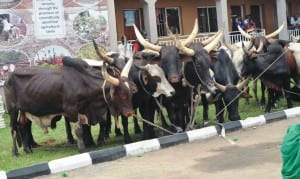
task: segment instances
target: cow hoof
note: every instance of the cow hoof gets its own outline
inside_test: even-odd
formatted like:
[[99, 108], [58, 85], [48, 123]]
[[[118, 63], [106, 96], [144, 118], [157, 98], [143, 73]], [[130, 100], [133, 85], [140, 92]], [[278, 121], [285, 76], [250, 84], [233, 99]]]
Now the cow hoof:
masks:
[[33, 142], [31, 146], [32, 148], [36, 148], [42, 146], [38, 144], [39, 143]]
[[117, 137], [118, 136], [123, 136], [122, 131], [121, 133], [120, 129], [118, 129], [115, 131]]
[[79, 150], [79, 153], [83, 153], [87, 152], [87, 149], [85, 148], [81, 149], [77, 149]]
[[128, 144], [133, 142], [131, 138], [129, 137], [127, 138], [125, 138], [124, 141], [125, 144]]
[[134, 128], [135, 135], [136, 134], [141, 134], [142, 132], [140, 128]]
[[28, 155], [28, 153], [32, 153], [33, 152], [32, 149], [28, 148], [24, 148], [24, 150]]
[[16, 157], [18, 157], [20, 155], [19, 152], [12, 152], [12, 155]]

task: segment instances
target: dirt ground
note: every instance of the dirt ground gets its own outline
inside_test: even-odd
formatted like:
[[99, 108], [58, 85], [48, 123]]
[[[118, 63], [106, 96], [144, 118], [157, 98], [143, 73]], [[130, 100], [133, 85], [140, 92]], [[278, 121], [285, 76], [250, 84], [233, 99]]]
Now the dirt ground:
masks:
[[245, 129], [231, 133], [227, 133], [226, 137], [236, 141], [236, 144], [231, 144], [226, 140], [218, 136], [206, 140], [183, 144], [168, 148], [144, 154], [140, 156], [125, 157], [114, 161], [103, 163], [58, 174], [38, 177], [36, 178], [48, 178], [53, 179], [65, 177], [75, 179], [83, 179], [95, 178], [107, 179], [118, 178], [132, 179], [169, 178], [173, 179], [182, 178], [186, 179], [193, 178], [218, 179], [229, 179], [236, 178], [251, 179], [256, 178], [273, 179], [277, 179], [281, 178], [281, 157], [280, 148], [282, 140], [286, 132], [287, 127], [291, 124], [300, 123], [300, 117], [299, 117], [247, 129]]

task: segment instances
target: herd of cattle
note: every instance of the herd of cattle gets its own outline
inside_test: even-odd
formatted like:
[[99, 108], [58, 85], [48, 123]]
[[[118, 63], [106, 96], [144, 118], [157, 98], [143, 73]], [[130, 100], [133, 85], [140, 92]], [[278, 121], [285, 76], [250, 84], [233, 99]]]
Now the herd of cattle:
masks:
[[[295, 87], [300, 86], [300, 43], [274, 39], [283, 27], [272, 33], [265, 36], [252, 36], [240, 29], [241, 33], [249, 40], [232, 44], [223, 43], [223, 31], [221, 30], [211, 37], [200, 43], [193, 43], [193, 39], [198, 35], [198, 23], [196, 19], [192, 33], [185, 40], [179, 40], [176, 35], [169, 32], [169, 36], [175, 41], [175, 45], [167, 46], [159, 46], [146, 41], [134, 25], [134, 29], [138, 40], [146, 49], [137, 53], [129, 59], [125, 58], [125, 52], [104, 54], [93, 40], [96, 52], [102, 61], [64, 57], [62, 67], [51, 69], [34, 67], [19, 69], [11, 73], [4, 87], [7, 111], [10, 117], [11, 133], [13, 141], [13, 155], [18, 156], [18, 147], [22, 146], [26, 153], [32, 152], [32, 147], [36, 146], [31, 129], [32, 120], [47, 132], [48, 127], [54, 128], [63, 115], [66, 121], [66, 129], [68, 136], [68, 142], [74, 142], [69, 122], [74, 125], [74, 132], [77, 138], [77, 145], [80, 152], [85, 151], [86, 147], [95, 145], [91, 134], [90, 127], [100, 123], [100, 132], [96, 143], [101, 144], [109, 131], [110, 123], [110, 116], [114, 116], [116, 128], [119, 129], [118, 116], [122, 115], [122, 123], [125, 143], [131, 143], [131, 139], [128, 132], [128, 117], [136, 114], [138, 109], [142, 118], [148, 122], [143, 121], [143, 139], [150, 139], [156, 137], [153, 126], [155, 113], [161, 111], [163, 106], [167, 111], [170, 127], [165, 118], [161, 118], [163, 127], [174, 131], [179, 128], [186, 130], [190, 121], [192, 121], [191, 112], [193, 107], [192, 102], [200, 96], [204, 107], [203, 120], [207, 120], [207, 112], [209, 100], [215, 103], [216, 117], [219, 123], [224, 123], [224, 110], [228, 111], [229, 120], [240, 120], [238, 108], [239, 98], [247, 95], [246, 89], [250, 79], [261, 80], [263, 86], [267, 88], [268, 100], [265, 112], [269, 112], [276, 101], [278, 91], [283, 92], [287, 101], [288, 107], [292, 107], [291, 96], [299, 98], [290, 88], [291, 82], [295, 83]], [[135, 119], [135, 131], [140, 129]]]

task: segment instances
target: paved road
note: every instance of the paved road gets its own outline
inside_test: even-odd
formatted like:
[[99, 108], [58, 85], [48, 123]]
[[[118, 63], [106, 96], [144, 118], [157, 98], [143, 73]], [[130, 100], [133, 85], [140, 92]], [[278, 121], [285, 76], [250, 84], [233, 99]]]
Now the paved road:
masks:
[[[246, 129], [226, 134], [226, 137], [230, 139], [237, 139], [236, 144], [234, 145], [220, 137], [215, 137], [206, 140], [183, 144], [153, 152], [143, 154], [142, 156], [126, 157], [113, 161], [90, 166], [71, 171], [67, 171], [68, 178], [76, 179], [89, 178], [95, 179], [99, 178], [103, 179], [122, 178], [128, 179], [167, 178], [183, 178], [187, 179], [192, 178], [219, 179], [230, 179], [234, 178], [239, 179], [241, 178], [246, 179], [260, 178], [267, 179], [281, 179], [281, 159], [280, 146], [288, 125], [300, 122], [300, 117], [268, 124], [254, 128]], [[39, 178], [48, 178], [53, 179], [58, 178], [62, 178], [62, 173], [54, 175], [36, 177]]]

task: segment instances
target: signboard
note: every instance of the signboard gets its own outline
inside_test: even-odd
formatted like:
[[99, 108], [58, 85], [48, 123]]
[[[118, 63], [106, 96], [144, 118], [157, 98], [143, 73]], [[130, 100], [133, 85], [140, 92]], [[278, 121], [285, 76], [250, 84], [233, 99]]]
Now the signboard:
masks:
[[0, 0], [0, 74], [5, 74], [7, 70], [3, 72], [3, 66], [13, 64], [15, 69], [25, 66], [35, 65], [47, 63], [57, 65], [61, 63], [62, 56], [79, 56], [83, 53], [87, 54], [87, 52], [82, 52], [82, 49], [87, 49], [86, 46], [91, 46], [93, 38], [99, 44], [107, 48], [109, 47], [109, 40], [108, 15], [107, 0]]

